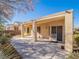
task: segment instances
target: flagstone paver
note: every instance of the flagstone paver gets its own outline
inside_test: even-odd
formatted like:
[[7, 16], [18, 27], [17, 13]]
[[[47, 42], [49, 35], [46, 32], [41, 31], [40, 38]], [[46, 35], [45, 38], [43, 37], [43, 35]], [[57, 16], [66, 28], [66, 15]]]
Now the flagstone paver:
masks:
[[24, 59], [65, 59], [66, 54], [64, 50], [61, 49], [57, 46], [60, 44], [56, 43], [42, 42], [41, 42], [27, 43], [29, 42], [25, 40], [21, 40], [13, 39], [12, 38], [11, 43], [19, 53], [23, 58]]

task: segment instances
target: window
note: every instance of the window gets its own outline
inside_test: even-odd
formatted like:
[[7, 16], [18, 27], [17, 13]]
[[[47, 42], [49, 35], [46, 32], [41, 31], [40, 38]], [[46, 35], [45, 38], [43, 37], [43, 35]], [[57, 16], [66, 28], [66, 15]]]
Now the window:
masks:
[[50, 34], [50, 25], [49, 27], [49, 36]]
[[14, 30], [17, 31], [18, 31], [18, 27], [16, 26], [14, 26]]
[[40, 33], [41, 31], [40, 27], [37, 27], [37, 32]]
[[29, 33], [29, 26], [27, 29], [27, 33]]
[[57, 30], [56, 32], [57, 27], [55, 26], [54, 26], [50, 29], [52, 29], [51, 33], [54, 34], [56, 34]]

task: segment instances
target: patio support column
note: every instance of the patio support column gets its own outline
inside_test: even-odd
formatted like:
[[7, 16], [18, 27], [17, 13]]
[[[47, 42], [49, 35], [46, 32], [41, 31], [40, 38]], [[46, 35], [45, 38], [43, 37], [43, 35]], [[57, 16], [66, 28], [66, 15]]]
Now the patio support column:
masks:
[[70, 11], [66, 11], [65, 14], [65, 50], [68, 52], [72, 53], [73, 49], [73, 15], [72, 10], [68, 10]]
[[50, 33], [50, 40], [52, 40], [51, 35], [51, 25], [50, 27], [50, 31], [49, 29]]
[[27, 25], [26, 27], [26, 37], [27, 35]]
[[36, 23], [33, 19], [32, 24], [32, 36], [34, 41], [38, 40], [37, 39], [37, 36], [36, 31], [37, 33], [36, 28]]
[[21, 24], [21, 38], [25, 37], [24, 36], [23, 28], [23, 24]]

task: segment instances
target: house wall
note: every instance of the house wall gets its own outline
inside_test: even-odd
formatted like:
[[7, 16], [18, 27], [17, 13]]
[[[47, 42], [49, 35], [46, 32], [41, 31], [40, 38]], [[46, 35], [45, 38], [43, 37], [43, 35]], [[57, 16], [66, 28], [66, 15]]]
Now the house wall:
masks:
[[[37, 25], [41, 27], [41, 33], [39, 33], [37, 32], [38, 35], [36, 36], [39, 38], [43, 38], [47, 39], [47, 42], [49, 40], [50, 41], [49, 37], [50, 39], [50, 28], [49, 30], [50, 26], [63, 26], [64, 29], [64, 20], [58, 20], [56, 21], [49, 22], [47, 23], [39, 24]], [[62, 33], [64, 30], [63, 28], [63, 30]]]
[[[25, 29], [23, 29], [24, 33], [24, 36], [31, 36], [32, 26], [33, 25], [30, 25], [26, 26], [28, 25], [22, 27]], [[27, 28], [29, 28], [29, 33], [27, 33]]]
[[[39, 23], [36, 24], [38, 28], [39, 25], [41, 29], [39, 30], [41, 30], [39, 34], [37, 31], [37, 38], [42, 38], [47, 39], [47, 41], [50, 41], [49, 37], [50, 39], [50, 29], [49, 31], [50, 26], [63, 26], [63, 27], [64, 29], [64, 23], [64, 19], [59, 19], [61, 20], [51, 21], [44, 23], [37, 24]], [[24, 29], [23, 30], [24, 36], [32, 36], [32, 23], [31, 25], [27, 25], [23, 27]], [[31, 32], [27, 33], [27, 29], [29, 26], [29, 31]], [[54, 19], [50, 19], [48, 20], [52, 20]], [[65, 30], [63, 29], [63, 31]], [[38, 40], [39, 40], [40, 39], [38, 39]]]

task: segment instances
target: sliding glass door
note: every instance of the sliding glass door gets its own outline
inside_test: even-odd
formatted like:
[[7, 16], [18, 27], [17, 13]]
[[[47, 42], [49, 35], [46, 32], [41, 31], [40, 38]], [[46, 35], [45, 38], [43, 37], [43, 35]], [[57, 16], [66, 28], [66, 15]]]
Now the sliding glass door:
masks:
[[52, 41], [57, 41], [57, 30], [56, 26], [52, 26], [51, 29], [51, 33]]
[[52, 26], [51, 29], [51, 33], [52, 41], [62, 41], [62, 26]]

